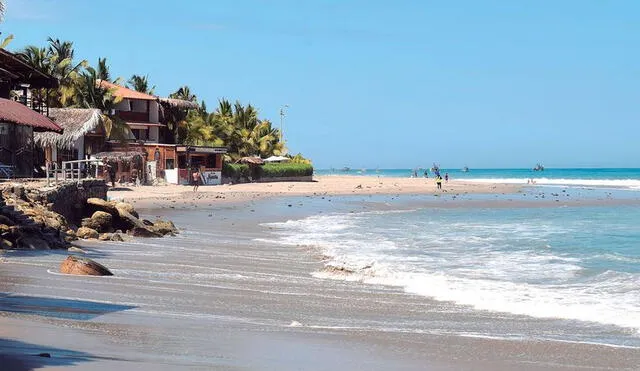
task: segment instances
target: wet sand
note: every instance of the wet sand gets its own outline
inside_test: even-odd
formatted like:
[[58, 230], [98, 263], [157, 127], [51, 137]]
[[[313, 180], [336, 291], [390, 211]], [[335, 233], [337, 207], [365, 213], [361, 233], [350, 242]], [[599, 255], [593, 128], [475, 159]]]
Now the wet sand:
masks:
[[[289, 247], [254, 240], [266, 237], [268, 231], [260, 222], [292, 219], [327, 210], [373, 209], [384, 207], [393, 196], [367, 201], [366, 197], [339, 199], [319, 195], [312, 199], [303, 197], [254, 200], [240, 203], [186, 205], [182, 208], [139, 210], [145, 215], [171, 218], [185, 232], [174, 238], [138, 240], [126, 244], [81, 242], [90, 257], [113, 269], [115, 278], [76, 277], [54, 274], [67, 252], [5, 252], [0, 271], [0, 354], [24, 365], [54, 370], [356, 370], [574, 370], [636, 369], [640, 361], [639, 349], [548, 340], [559, 326], [575, 326], [575, 332], [586, 331], [581, 325], [546, 319], [535, 319], [463, 310], [454, 305], [404, 293], [398, 288], [316, 278], [309, 273], [323, 269], [322, 258], [314, 248], [305, 246]], [[529, 340], [477, 338], [472, 335], [507, 326], [513, 334], [530, 334]], [[51, 358], [34, 356], [43, 352], [51, 353]], [[487, 198], [460, 202], [491, 202]], [[420, 200], [407, 196], [409, 206]]]

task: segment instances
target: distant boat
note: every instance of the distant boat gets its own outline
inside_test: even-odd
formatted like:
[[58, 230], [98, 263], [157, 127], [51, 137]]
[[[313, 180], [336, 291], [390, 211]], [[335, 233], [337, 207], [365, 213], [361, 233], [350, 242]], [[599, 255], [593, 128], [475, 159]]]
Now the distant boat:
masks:
[[465, 166], [460, 170], [463, 172], [468, 172], [469, 170], [470, 169], [466, 166]]
[[539, 163], [533, 168], [533, 171], [544, 171], [544, 166]]
[[344, 172], [349, 172], [351, 169], [348, 167], [343, 167], [341, 170]]

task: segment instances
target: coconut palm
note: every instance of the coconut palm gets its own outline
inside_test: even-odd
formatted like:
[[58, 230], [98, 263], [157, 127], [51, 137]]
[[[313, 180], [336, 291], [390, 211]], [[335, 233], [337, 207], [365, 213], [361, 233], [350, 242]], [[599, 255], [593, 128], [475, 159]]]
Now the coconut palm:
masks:
[[196, 95], [191, 93], [190, 88], [187, 86], [182, 86], [176, 92], [169, 94], [169, 98], [179, 99], [188, 101], [192, 102], [196, 102], [198, 100], [197, 99]]
[[149, 88], [149, 83], [147, 75], [143, 76], [133, 74], [127, 83], [129, 88], [136, 90], [136, 91], [151, 95], [154, 95], [155, 86]]
[[128, 136], [128, 128], [126, 124], [116, 116], [110, 116], [116, 104], [122, 101], [122, 97], [117, 97], [113, 95], [115, 88], [108, 89], [98, 83], [100, 75], [98, 71], [92, 67], [88, 67], [80, 76], [76, 89], [75, 106], [79, 108], [98, 108], [102, 113], [102, 117], [103, 123], [107, 137], [125, 142]]
[[[73, 104], [72, 100], [75, 95], [76, 86], [80, 73], [87, 65], [87, 61], [83, 60], [78, 63], [74, 63], [74, 51], [72, 42], [49, 38], [47, 48], [40, 48], [32, 45], [25, 47], [22, 51], [18, 53], [25, 61], [35, 68], [58, 79], [59, 83], [59, 87], [50, 91], [47, 97], [47, 104], [51, 107], [65, 107]], [[34, 92], [36, 96], [45, 96], [44, 92]]]
[[73, 43], [68, 41], [62, 41], [48, 37], [49, 46], [47, 50], [51, 65], [51, 75], [59, 80], [59, 88], [53, 92], [53, 97], [52, 106], [64, 107], [72, 104], [72, 99], [75, 95], [76, 83], [79, 78], [79, 74], [84, 68], [88, 66], [88, 62], [84, 59], [78, 63], [74, 63], [74, 56], [75, 52], [73, 48]]
[[12, 34], [10, 34], [0, 42], [0, 49], [5, 49], [10, 43], [14, 38], [14, 35]]

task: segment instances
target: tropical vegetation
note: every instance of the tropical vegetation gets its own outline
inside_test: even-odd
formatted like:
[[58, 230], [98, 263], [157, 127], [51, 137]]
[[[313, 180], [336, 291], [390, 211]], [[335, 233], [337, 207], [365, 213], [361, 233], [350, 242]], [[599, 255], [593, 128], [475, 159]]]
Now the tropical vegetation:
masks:
[[[169, 129], [169, 141], [182, 144], [206, 146], [225, 146], [229, 148], [227, 161], [235, 161], [248, 156], [259, 156], [264, 158], [275, 155], [287, 155], [287, 149], [281, 140], [281, 133], [269, 120], [260, 118], [257, 108], [250, 104], [245, 105], [238, 101], [232, 103], [226, 99], [221, 99], [213, 111], [209, 112], [204, 101], [199, 102], [195, 93], [187, 86], [181, 86], [168, 97], [173, 99], [191, 103], [189, 105], [173, 104], [163, 104], [163, 118]], [[50, 107], [64, 107], [97, 108], [103, 112], [107, 130], [113, 138], [123, 138], [127, 126], [111, 115], [118, 101], [111, 90], [100, 85], [99, 80], [109, 81], [119, 85], [121, 78], [113, 79], [106, 58], [99, 58], [95, 66], [91, 66], [87, 60], [77, 60], [73, 43], [49, 37], [44, 47], [30, 45], [16, 53], [36, 69], [55, 77], [60, 81], [59, 87], [48, 91], [32, 89], [32, 97], [45, 103]], [[133, 74], [126, 82], [127, 87], [153, 96], [156, 86], [151, 84], [148, 75]], [[292, 163], [309, 164], [311, 163], [299, 154], [290, 158]], [[0, 15], [3, 9], [0, 0]]]

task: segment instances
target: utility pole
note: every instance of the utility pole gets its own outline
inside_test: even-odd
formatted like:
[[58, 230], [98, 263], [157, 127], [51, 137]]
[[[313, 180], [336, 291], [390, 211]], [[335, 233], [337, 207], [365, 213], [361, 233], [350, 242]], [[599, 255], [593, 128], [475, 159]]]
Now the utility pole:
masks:
[[280, 110], [280, 142], [284, 144], [283, 140], [284, 136], [283, 129], [284, 118], [286, 115], [284, 110], [290, 106], [285, 104]]

